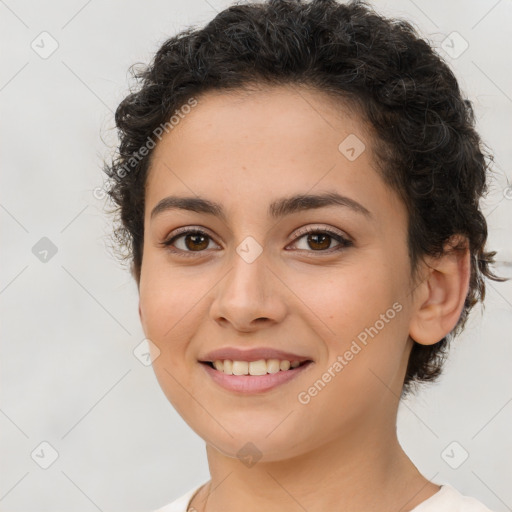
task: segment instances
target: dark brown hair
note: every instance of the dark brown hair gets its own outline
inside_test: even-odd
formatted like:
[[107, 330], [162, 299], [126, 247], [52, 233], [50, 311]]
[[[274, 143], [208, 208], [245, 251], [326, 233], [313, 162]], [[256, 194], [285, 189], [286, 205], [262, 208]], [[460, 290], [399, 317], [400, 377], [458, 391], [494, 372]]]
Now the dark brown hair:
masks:
[[117, 107], [115, 119], [120, 139], [117, 154], [103, 167], [108, 178], [108, 194], [115, 205], [117, 224], [112, 237], [122, 259], [130, 259], [133, 276], [139, 282], [143, 253], [145, 184], [155, 138], [161, 129], [190, 99], [210, 90], [242, 90], [254, 85], [289, 85], [306, 86], [325, 93], [356, 109], [373, 133], [372, 148], [383, 178], [401, 197], [408, 210], [408, 249], [414, 277], [422, 256], [442, 255], [444, 245], [455, 234], [467, 236], [471, 257], [470, 285], [461, 316], [453, 331], [434, 345], [413, 344], [401, 397], [408, 393], [414, 383], [433, 381], [440, 375], [450, 339], [462, 331], [471, 308], [485, 297], [484, 277], [499, 281], [505, 281], [491, 272], [496, 252], [486, 252], [487, 225], [478, 202], [487, 189], [486, 178], [493, 159], [476, 132], [472, 104], [462, 96], [456, 79], [449, 67], [408, 21], [380, 16], [364, 0], [341, 4], [333, 0], [315, 0], [308, 3], [298, 0], [271, 0], [265, 3], [234, 5], [224, 10], [202, 28], [191, 27], [165, 41], [150, 64], [133, 73], [137, 86]]

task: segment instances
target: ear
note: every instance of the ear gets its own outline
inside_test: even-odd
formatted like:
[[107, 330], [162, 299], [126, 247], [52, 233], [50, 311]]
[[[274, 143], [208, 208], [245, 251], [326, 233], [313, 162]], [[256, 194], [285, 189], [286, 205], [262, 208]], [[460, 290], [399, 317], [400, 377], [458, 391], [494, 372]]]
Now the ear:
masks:
[[424, 259], [427, 268], [426, 277], [414, 292], [413, 311], [411, 318], [409, 334], [412, 339], [418, 343], [425, 345], [435, 344], [451, 332], [459, 320], [469, 288], [470, 272], [470, 257], [469, 244], [467, 238], [460, 235], [454, 235], [444, 246], [444, 254], [438, 258], [428, 257]]

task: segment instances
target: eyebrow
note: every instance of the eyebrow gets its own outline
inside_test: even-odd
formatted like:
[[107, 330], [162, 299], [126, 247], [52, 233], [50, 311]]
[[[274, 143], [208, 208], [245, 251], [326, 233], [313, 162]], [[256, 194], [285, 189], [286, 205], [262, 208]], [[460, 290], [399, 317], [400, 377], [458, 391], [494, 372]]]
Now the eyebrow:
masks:
[[[271, 218], [278, 219], [293, 213], [325, 207], [332, 206], [339, 206], [346, 207], [370, 219], [374, 218], [370, 211], [358, 202], [348, 197], [339, 194], [335, 192], [329, 192], [321, 194], [299, 194], [278, 199], [272, 202], [269, 207], [268, 213]], [[224, 209], [221, 204], [199, 197], [191, 197], [169, 196], [159, 201], [152, 211], [150, 217], [152, 219], [156, 216], [166, 211], [178, 209], [183, 210], [214, 215], [226, 222], [226, 217]]]

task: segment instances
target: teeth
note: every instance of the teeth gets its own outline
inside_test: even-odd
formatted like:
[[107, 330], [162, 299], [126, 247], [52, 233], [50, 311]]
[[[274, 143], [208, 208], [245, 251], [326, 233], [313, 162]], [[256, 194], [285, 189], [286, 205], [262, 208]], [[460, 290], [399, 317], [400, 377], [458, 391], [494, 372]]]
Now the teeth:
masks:
[[235, 375], [247, 375], [249, 372], [249, 363], [245, 361], [233, 361], [232, 370], [232, 374]]
[[276, 359], [271, 359], [269, 360], [268, 360], [266, 365], [267, 367], [267, 372], [271, 374], [272, 374], [276, 373], [280, 371], [280, 361]]
[[296, 368], [300, 365], [300, 361], [293, 361], [273, 359], [262, 359], [256, 361], [246, 362], [248, 361], [217, 360], [213, 362], [214, 368], [217, 370], [230, 375], [264, 375], [268, 373], [272, 374], [291, 369]]
[[249, 362], [248, 367], [248, 373], [251, 375], [265, 375], [267, 372], [267, 365], [265, 360], [257, 360], [259, 361], [255, 361]]

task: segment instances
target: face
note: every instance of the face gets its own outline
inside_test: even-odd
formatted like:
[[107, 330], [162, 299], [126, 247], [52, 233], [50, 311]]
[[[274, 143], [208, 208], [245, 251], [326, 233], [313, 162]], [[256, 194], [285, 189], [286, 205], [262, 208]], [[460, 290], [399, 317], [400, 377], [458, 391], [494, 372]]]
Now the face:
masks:
[[[411, 344], [407, 334], [412, 310], [410, 272], [406, 241], [407, 215], [403, 204], [378, 176], [372, 154], [372, 142], [359, 118], [316, 91], [278, 87], [248, 94], [208, 92], [156, 146], [146, 188], [143, 259], [139, 287], [141, 320], [146, 337], [154, 344], [154, 370], [165, 395], [194, 431], [222, 453], [234, 457], [248, 441], [256, 446], [264, 460], [282, 460], [305, 453], [325, 443], [366, 435], [372, 428], [395, 429], [394, 419]], [[286, 371], [287, 363], [255, 364], [251, 368], [267, 375], [227, 375], [229, 362], [219, 371], [203, 361], [235, 359], [236, 372], [244, 372], [250, 361], [274, 359], [302, 361], [298, 367]], [[286, 201], [297, 195], [322, 196], [323, 200]], [[239, 349], [237, 354], [209, 354], [223, 349]], [[195, 199], [187, 202], [162, 201], [169, 197]]]

